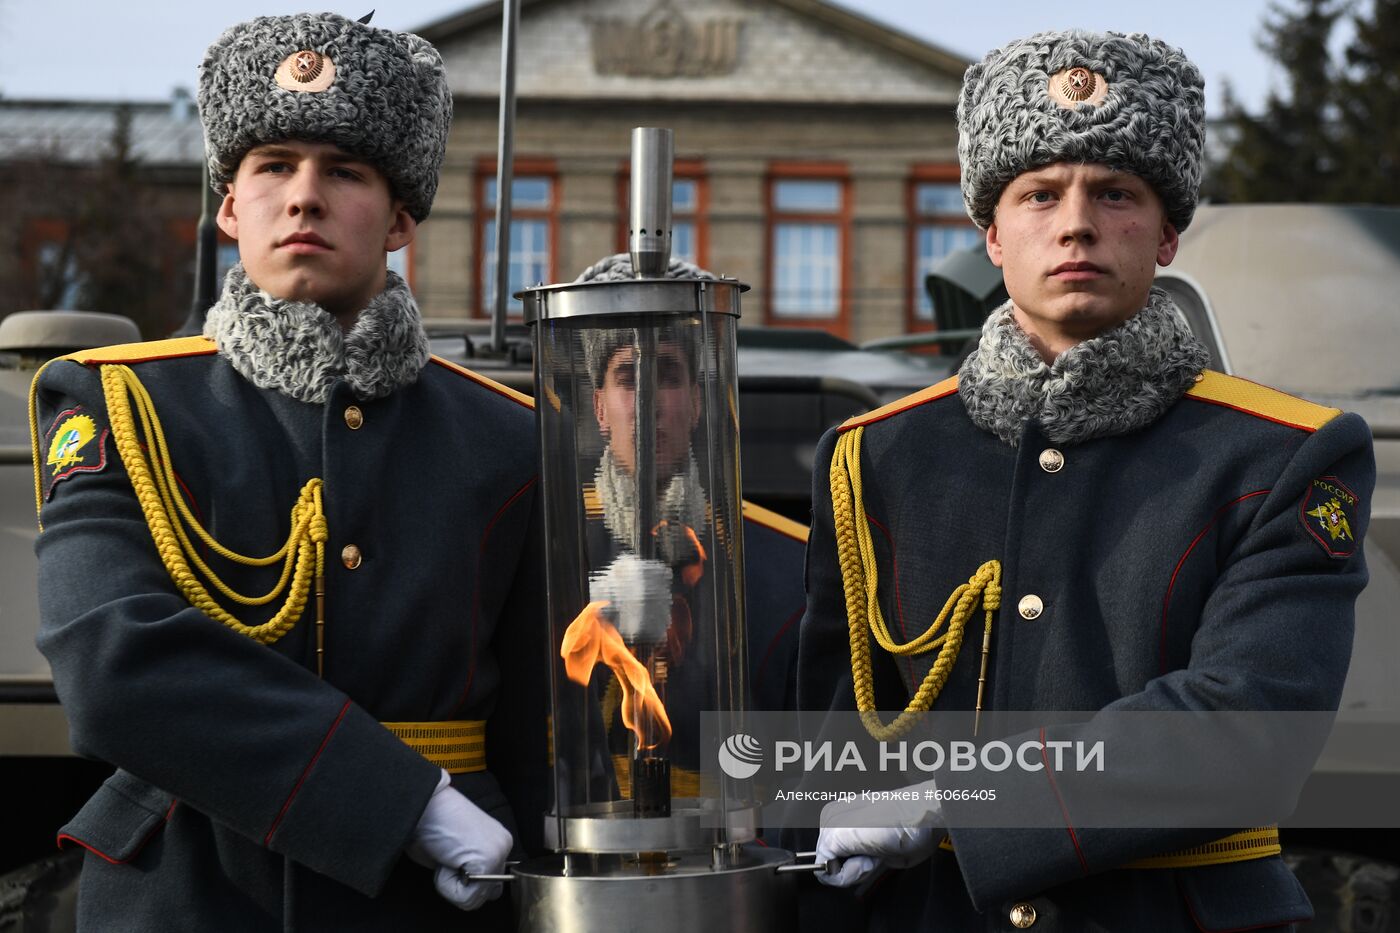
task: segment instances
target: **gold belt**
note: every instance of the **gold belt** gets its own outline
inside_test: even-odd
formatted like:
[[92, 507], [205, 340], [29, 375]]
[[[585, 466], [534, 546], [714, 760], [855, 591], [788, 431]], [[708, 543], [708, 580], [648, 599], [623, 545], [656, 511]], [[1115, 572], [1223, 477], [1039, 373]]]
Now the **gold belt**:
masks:
[[486, 771], [485, 744], [485, 721], [477, 720], [428, 722], [385, 722], [381, 724], [426, 759], [452, 774]]
[[[1281, 851], [1277, 826], [1243, 830], [1202, 845], [1135, 860], [1118, 867], [1134, 869], [1186, 868], [1237, 862], [1278, 855]], [[942, 849], [953, 851], [951, 840], [946, 835], [939, 845]]]

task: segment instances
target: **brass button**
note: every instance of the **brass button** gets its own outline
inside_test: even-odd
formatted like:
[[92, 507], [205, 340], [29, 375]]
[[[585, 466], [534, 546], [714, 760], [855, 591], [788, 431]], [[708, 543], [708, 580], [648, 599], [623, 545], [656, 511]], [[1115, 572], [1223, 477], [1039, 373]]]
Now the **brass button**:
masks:
[[1047, 448], [1040, 453], [1039, 458], [1039, 465], [1047, 473], [1057, 473], [1063, 468], [1065, 461], [1063, 454], [1059, 450], [1052, 448]]
[[1018, 611], [1022, 618], [1028, 620], [1032, 620], [1037, 618], [1043, 613], [1043, 602], [1041, 598], [1034, 594], [1030, 594], [1023, 597], [1018, 604]]
[[1017, 903], [1011, 909], [1009, 915], [1010, 922], [1016, 929], [1025, 929], [1030, 927], [1036, 922], [1037, 914], [1033, 906], [1028, 903]]
[[351, 430], [358, 430], [363, 424], [364, 420], [362, 411], [358, 406], [352, 405], [346, 408], [344, 414], [344, 418], [347, 425]]
[[353, 570], [359, 567], [362, 561], [362, 552], [355, 544], [348, 544], [343, 548], [341, 556], [344, 564], [347, 569]]

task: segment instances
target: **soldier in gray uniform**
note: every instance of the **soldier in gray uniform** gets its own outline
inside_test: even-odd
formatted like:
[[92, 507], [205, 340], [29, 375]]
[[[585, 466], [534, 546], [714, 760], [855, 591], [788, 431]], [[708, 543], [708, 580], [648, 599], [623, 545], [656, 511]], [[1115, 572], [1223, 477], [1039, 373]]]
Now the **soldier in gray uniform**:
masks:
[[528, 399], [431, 355], [414, 298], [384, 257], [409, 242], [432, 205], [452, 113], [441, 57], [426, 41], [329, 14], [260, 18], [232, 27], [207, 51], [198, 96], [222, 227], [240, 248], [202, 337], [85, 351], [46, 366], [33, 386], [41, 632], [76, 750], [119, 769], [59, 835], [88, 850], [80, 886], [80, 926], [100, 931], [507, 929], [508, 910], [499, 885], [467, 877], [500, 872], [509, 853], [536, 843], [547, 798], [547, 673], [534, 420]]
[[[958, 110], [963, 194], [1011, 296], [985, 323], [979, 345], [953, 379], [843, 425], [825, 436], [818, 452], [798, 688], [801, 709], [860, 710], [873, 735], [898, 731], [878, 710], [1080, 710], [1091, 711], [1336, 710], [1350, 657], [1354, 599], [1367, 580], [1361, 549], [1375, 473], [1369, 430], [1361, 419], [1206, 369], [1209, 358], [1165, 293], [1152, 287], [1155, 266], [1169, 264], [1196, 205], [1204, 134], [1202, 77], [1179, 50], [1145, 36], [1072, 31], [1037, 35], [996, 49], [967, 72]], [[1087, 803], [1074, 777], [1045, 770], [1009, 780], [1056, 828], [1002, 829], [964, 825], [977, 803], [914, 807], [895, 825], [822, 829], [818, 857], [843, 861], [827, 883], [867, 887], [872, 930], [1282, 930], [1313, 915], [1306, 895], [1281, 861], [1276, 829], [1114, 828], [1076, 825], [1076, 808]], [[1281, 756], [1279, 772], [1250, 788], [1283, 819], [1313, 760], [1305, 753]], [[973, 600], [948, 619], [957, 636], [921, 650], [906, 650], [964, 582]], [[1147, 809], [1173, 789], [1174, 770], [1132, 764]]]

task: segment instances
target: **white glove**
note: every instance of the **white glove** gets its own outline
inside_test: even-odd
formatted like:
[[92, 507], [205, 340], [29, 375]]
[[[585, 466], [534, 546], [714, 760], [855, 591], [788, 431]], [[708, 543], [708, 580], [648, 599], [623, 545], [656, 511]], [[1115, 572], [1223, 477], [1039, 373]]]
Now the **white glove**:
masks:
[[406, 852], [413, 860], [435, 871], [434, 884], [441, 896], [464, 911], [473, 910], [502, 894], [501, 882], [467, 882], [462, 875], [502, 873], [512, 846], [512, 836], [504, 826], [450, 786], [450, 777], [444, 769], [438, 785], [420, 818]]
[[816, 847], [816, 862], [840, 863], [834, 872], [817, 874], [818, 881], [831, 886], [850, 887], [863, 883], [884, 868], [909, 868], [927, 859], [937, 846], [943, 826], [941, 806], [936, 799], [925, 799], [925, 792], [936, 790], [932, 780], [906, 789], [918, 793], [918, 801], [835, 802], [824, 807], [821, 819], [822, 826]]

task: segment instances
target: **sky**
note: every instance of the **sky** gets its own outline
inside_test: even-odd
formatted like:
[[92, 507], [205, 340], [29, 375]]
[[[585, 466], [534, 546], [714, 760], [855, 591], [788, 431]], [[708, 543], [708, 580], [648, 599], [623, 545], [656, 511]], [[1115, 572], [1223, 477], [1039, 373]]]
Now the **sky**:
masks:
[[[177, 85], [192, 88], [204, 48], [228, 25], [258, 15], [281, 14], [344, 4], [303, 0], [127, 0], [0, 0], [0, 95], [12, 99], [166, 100]], [[1208, 116], [1220, 116], [1226, 80], [1247, 109], [1258, 110], [1279, 72], [1258, 49], [1256, 41], [1269, 0], [1176, 0], [1161, 2], [1083, 0], [1069, 5], [1041, 0], [842, 0], [841, 6], [971, 59], [1006, 41], [1041, 30], [1073, 27], [1150, 33], [1184, 49], [1206, 75]], [[355, 6], [338, 10], [354, 19], [377, 3], [374, 25], [412, 30], [476, 5], [472, 0], [355, 0]]]

